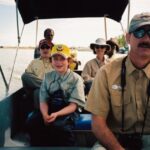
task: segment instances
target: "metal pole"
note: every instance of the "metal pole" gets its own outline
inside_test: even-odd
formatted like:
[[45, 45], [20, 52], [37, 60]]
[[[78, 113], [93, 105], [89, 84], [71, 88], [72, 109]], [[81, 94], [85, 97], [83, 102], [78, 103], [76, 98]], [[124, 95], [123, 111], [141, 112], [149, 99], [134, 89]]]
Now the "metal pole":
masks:
[[105, 40], [107, 40], [107, 24], [106, 20], [108, 15], [106, 13], [104, 16], [104, 22], [105, 34]]
[[16, 14], [17, 26], [17, 33], [18, 37], [17, 35], [18, 41], [18, 46], [20, 42], [20, 38], [19, 34], [20, 36], [19, 31], [19, 25], [18, 12], [18, 0], [16, 0]]
[[127, 27], [127, 31], [129, 29], [129, 25], [130, 17], [130, 7], [131, 5], [130, 0], [128, 0], [128, 14]]
[[35, 48], [37, 46], [37, 42], [38, 30], [38, 17], [36, 17], [36, 35], [35, 44]]
[[1, 64], [0, 66], [0, 70], [4, 83], [6, 88], [6, 92], [8, 92], [9, 88], [8, 84], [4, 75], [3, 71], [1, 67]]

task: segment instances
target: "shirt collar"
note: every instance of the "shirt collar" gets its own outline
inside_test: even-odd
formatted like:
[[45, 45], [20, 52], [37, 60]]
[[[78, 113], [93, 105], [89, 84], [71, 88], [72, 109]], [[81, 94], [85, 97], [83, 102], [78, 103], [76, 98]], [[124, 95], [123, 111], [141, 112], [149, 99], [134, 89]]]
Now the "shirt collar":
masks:
[[66, 80], [68, 77], [71, 71], [69, 68], [66, 73], [63, 75], [61, 75], [56, 72], [57, 76], [58, 81], [59, 79], [62, 80]]
[[97, 57], [95, 58], [96, 60], [99, 64], [102, 63], [106, 63], [108, 60], [106, 55], [104, 55], [104, 61], [100, 61]]
[[127, 75], [129, 75], [136, 70], [137, 70], [132, 63], [128, 55], [127, 57], [126, 63], [127, 69]]
[[[127, 74], [129, 75], [133, 73], [131, 72], [135, 72], [134, 71], [139, 69], [135, 68], [130, 59], [128, 55], [126, 62], [127, 68]], [[145, 73], [148, 78], [150, 79], [150, 63], [143, 69], [142, 69]]]
[[150, 62], [143, 70], [150, 81]]

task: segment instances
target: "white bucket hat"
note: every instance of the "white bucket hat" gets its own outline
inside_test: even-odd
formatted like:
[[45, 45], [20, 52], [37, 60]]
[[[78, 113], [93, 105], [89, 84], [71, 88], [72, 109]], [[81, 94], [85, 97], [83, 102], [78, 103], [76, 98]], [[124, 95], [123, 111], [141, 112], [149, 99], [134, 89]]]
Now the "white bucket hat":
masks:
[[109, 50], [110, 49], [110, 45], [106, 43], [107, 42], [103, 39], [101, 38], [97, 38], [99, 39], [96, 39], [95, 43], [91, 43], [90, 46], [91, 49], [95, 51], [95, 46], [102, 46], [106, 47], [106, 50]]

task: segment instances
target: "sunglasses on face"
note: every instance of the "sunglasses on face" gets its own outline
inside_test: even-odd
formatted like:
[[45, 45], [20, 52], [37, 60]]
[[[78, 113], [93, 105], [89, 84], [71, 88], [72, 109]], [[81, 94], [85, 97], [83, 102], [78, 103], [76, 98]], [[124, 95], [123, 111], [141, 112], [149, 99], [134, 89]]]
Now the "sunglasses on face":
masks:
[[100, 46], [96, 45], [95, 48], [97, 49], [101, 49], [99, 48], [103, 49], [107, 47], [103, 46]]
[[135, 37], [139, 39], [139, 38], [143, 38], [146, 34], [150, 37], [150, 29], [147, 29], [147, 30], [143, 28], [136, 30], [132, 32]]
[[47, 45], [43, 45], [42, 44], [41, 49], [49, 49], [51, 48]]

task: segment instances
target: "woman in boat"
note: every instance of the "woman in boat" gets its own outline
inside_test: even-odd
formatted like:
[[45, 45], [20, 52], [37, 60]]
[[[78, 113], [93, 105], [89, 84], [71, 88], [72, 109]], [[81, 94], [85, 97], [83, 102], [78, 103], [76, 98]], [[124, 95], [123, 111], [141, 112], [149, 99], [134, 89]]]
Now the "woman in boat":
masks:
[[31, 140], [31, 145], [34, 146], [73, 146], [75, 143], [74, 137], [72, 132], [72, 128], [74, 124], [75, 115], [75, 111], [80, 107], [84, 107], [85, 101], [83, 80], [80, 76], [69, 69], [69, 64], [70, 50], [67, 46], [63, 45], [55, 45], [52, 49], [51, 53], [51, 57], [52, 63], [54, 70], [46, 74], [43, 82], [40, 89], [40, 114], [34, 119], [30, 123], [28, 127]]
[[100, 38], [98, 38], [95, 42], [90, 44], [90, 48], [92, 49], [94, 54], [96, 54], [96, 58], [93, 59], [87, 62], [84, 67], [81, 75], [83, 78], [85, 82], [84, 81], [85, 85], [85, 94], [87, 95], [89, 91], [93, 80], [99, 68], [108, 62], [108, 59], [104, 58], [106, 57], [104, 56], [106, 51], [110, 49], [110, 47], [106, 42], [104, 39]]

